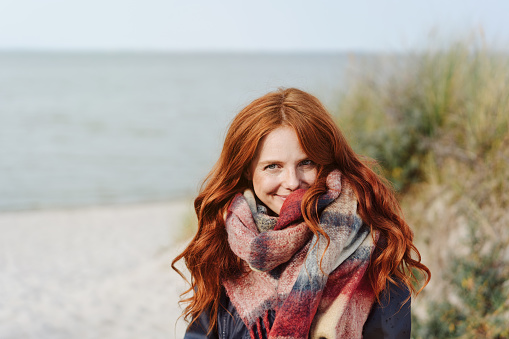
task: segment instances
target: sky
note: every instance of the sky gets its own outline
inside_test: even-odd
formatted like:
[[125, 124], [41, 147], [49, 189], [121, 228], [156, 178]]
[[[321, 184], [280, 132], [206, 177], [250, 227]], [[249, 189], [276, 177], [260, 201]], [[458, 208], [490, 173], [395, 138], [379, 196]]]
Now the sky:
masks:
[[83, 0], [0, 0], [0, 50], [103, 50], [224, 51], [331, 51], [394, 52], [418, 49], [427, 44], [431, 36], [437, 36], [443, 39], [463, 38], [472, 34], [483, 34], [487, 41], [509, 47], [509, 1], [503, 0], [327, 0]]

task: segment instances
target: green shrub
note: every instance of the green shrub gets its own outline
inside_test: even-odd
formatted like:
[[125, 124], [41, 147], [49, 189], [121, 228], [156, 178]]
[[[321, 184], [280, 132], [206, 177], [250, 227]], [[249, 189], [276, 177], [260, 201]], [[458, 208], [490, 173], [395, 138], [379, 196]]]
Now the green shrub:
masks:
[[[465, 256], [453, 256], [446, 277], [450, 281], [449, 296], [441, 302], [431, 302], [429, 308], [429, 317], [424, 321], [414, 317], [414, 338], [509, 338], [509, 297], [509, 269], [506, 256], [509, 243], [506, 239], [498, 239], [494, 242], [480, 232], [472, 225], [468, 239], [467, 247], [471, 249], [470, 253]], [[451, 296], [455, 297], [456, 302], [451, 302]]]
[[498, 53], [486, 46], [483, 41], [472, 39], [414, 55], [388, 57], [384, 62], [369, 60], [367, 64], [360, 64], [364, 72], [353, 76], [347, 86], [348, 90], [342, 95], [336, 119], [357, 152], [375, 159], [380, 163], [383, 173], [399, 192], [407, 221], [413, 226], [416, 242], [425, 263], [432, 270], [432, 282], [413, 304], [413, 337], [418, 338], [509, 338], [509, 226], [509, 107], [509, 56]]

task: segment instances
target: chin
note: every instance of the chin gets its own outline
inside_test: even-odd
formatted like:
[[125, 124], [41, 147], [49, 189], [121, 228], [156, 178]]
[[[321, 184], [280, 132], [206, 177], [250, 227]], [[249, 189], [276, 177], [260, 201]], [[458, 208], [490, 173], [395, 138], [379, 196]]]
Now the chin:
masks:
[[282, 207], [282, 204], [280, 205], [270, 207], [268, 208], [276, 214], [279, 215]]

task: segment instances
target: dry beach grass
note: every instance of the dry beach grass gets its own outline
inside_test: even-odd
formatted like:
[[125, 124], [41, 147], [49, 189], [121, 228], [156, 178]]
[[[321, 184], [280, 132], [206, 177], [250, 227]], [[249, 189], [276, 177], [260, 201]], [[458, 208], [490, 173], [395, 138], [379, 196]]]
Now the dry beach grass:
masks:
[[383, 73], [372, 69], [354, 76], [347, 92], [342, 99], [338, 115], [339, 125], [348, 127], [352, 143], [361, 154], [366, 154], [380, 162], [383, 174], [389, 178], [399, 192], [404, 212], [415, 233], [415, 239], [425, 264], [431, 269], [433, 279], [413, 305], [414, 321], [413, 338], [508, 338], [509, 308], [509, 212], [509, 55], [487, 45], [481, 36], [470, 39], [432, 48], [427, 52], [408, 57], [388, 59], [388, 65], [382, 65]]

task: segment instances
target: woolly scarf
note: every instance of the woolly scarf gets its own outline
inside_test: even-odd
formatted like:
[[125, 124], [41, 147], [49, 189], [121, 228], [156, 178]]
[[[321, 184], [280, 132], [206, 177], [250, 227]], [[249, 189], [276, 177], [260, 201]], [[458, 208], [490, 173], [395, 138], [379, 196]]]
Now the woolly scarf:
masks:
[[[279, 217], [268, 217], [266, 207], [256, 203], [253, 192], [249, 190], [236, 196], [230, 205], [226, 219], [226, 227], [230, 247], [235, 254], [246, 262], [249, 272], [236, 279], [225, 279], [223, 284], [233, 305], [248, 328], [252, 338], [266, 336], [271, 339], [294, 338], [362, 338], [362, 329], [374, 301], [374, 295], [366, 271], [375, 246], [369, 229], [357, 214], [357, 200], [354, 192], [347, 180], [342, 179], [339, 171], [332, 171], [327, 178], [327, 193], [318, 198], [318, 207], [320, 226], [331, 239], [328, 247], [326, 238], [319, 234], [314, 236], [303, 219], [300, 207], [305, 190], [298, 190], [289, 195], [282, 206]], [[276, 312], [272, 327], [269, 321], [269, 314], [271, 310]]]

